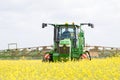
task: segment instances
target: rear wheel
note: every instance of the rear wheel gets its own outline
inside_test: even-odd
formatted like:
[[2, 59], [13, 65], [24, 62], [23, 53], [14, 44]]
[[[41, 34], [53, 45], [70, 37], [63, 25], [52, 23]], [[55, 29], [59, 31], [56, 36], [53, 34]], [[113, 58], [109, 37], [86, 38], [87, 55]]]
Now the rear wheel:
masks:
[[85, 53], [81, 55], [81, 59], [87, 59], [91, 60], [91, 56], [89, 52], [90, 51], [85, 51]]

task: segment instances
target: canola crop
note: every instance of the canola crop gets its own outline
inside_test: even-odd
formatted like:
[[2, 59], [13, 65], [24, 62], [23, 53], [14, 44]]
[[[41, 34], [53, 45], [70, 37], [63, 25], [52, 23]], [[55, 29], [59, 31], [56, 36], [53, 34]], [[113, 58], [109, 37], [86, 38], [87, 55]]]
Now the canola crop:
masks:
[[44, 63], [40, 60], [0, 60], [0, 80], [120, 80], [120, 57], [112, 57], [114, 58], [97, 59], [92, 59], [91, 61], [87, 60], [74, 61], [62, 62], [58, 62], [50, 63], [48, 62]]

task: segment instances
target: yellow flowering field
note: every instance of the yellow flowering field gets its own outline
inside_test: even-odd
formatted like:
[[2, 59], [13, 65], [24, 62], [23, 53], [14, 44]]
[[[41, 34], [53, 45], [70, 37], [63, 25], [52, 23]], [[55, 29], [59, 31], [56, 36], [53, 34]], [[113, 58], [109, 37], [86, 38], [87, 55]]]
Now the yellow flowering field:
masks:
[[120, 80], [120, 57], [112, 57], [114, 58], [98, 59], [92, 59], [91, 61], [87, 60], [74, 61], [70, 62], [71, 61], [66, 62], [62, 62], [50, 63], [44, 63], [40, 60], [0, 60], [0, 80]]

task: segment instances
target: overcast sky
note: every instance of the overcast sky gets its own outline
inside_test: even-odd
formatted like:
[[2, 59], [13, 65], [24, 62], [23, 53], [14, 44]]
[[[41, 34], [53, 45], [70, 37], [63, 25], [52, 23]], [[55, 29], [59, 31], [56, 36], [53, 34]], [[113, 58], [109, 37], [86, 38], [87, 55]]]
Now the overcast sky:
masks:
[[52, 45], [53, 43], [53, 29], [54, 28], [50, 27], [43, 29], [42, 30], [41, 25], [43, 22], [54, 23], [67, 23], [65, 22], [71, 23], [73, 22], [79, 25], [80, 23], [85, 22], [90, 22], [94, 24], [95, 28], [92, 29], [88, 27], [84, 28], [86, 37], [86, 43], [90, 45], [108, 46], [115, 47], [120, 47], [120, 35], [119, 37], [120, 31], [120, 1], [118, 0], [0, 0], [0, 49], [6, 49], [8, 45], [8, 43], [17, 43], [19, 48], [22, 47], [31, 47], [45, 45]]

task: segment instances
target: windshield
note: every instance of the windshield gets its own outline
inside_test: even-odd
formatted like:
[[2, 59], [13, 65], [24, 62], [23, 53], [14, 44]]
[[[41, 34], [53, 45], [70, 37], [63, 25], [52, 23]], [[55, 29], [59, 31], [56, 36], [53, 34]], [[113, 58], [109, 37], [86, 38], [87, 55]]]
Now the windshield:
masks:
[[58, 38], [61, 39], [59, 40], [68, 38], [73, 39], [75, 36], [75, 31], [73, 27], [68, 27], [70, 28], [66, 27], [60, 27], [58, 31]]

